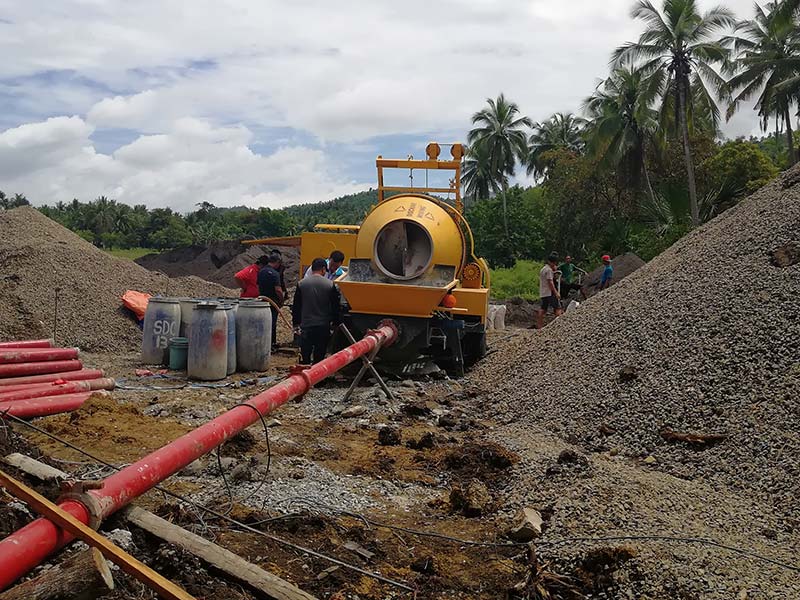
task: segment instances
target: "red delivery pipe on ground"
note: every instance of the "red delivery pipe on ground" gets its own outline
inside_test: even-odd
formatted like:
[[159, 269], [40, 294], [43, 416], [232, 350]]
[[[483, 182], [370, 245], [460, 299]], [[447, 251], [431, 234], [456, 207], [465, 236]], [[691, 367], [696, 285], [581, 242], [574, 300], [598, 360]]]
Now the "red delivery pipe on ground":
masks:
[[97, 379], [105, 377], [105, 371], [98, 369], [79, 369], [81, 370], [17, 377], [13, 377], [0, 379], [0, 393], [7, 391], [11, 388], [20, 385], [42, 384], [52, 382], [59, 380], [68, 381], [76, 381]]
[[19, 363], [77, 359], [79, 351], [77, 348], [29, 348], [15, 349], [0, 349], [0, 364]]
[[7, 402], [51, 396], [55, 396], [80, 392], [96, 390], [103, 390], [114, 389], [115, 385], [115, 380], [108, 378], [101, 378], [88, 381], [72, 381], [61, 384], [48, 383], [25, 386], [21, 389], [0, 392], [0, 405]]
[[78, 370], [82, 369], [83, 365], [80, 360], [55, 360], [51, 361], [20, 363], [4, 364], [0, 364], [0, 378], [46, 374]]
[[0, 342], [0, 349], [23, 348], [53, 348], [53, 341], [50, 339], [43, 339], [41, 340], [26, 340], [18, 341]]
[[[370, 332], [361, 340], [303, 371], [294, 374], [243, 404], [238, 406], [123, 469], [105, 480], [101, 489], [86, 492], [81, 502], [71, 499], [60, 502], [59, 507], [84, 523], [96, 525], [104, 518], [112, 514], [178, 471], [259, 420], [259, 415], [263, 416], [290, 400], [306, 393], [311, 387], [359, 358], [382, 346], [391, 344], [397, 338], [397, 328], [392, 322], [384, 322], [380, 328]], [[46, 519], [40, 518], [0, 541], [0, 590], [4, 589], [43, 561], [48, 555], [73, 539], [70, 535]]]
[[[41, 390], [64, 389], [69, 390], [64, 393], [70, 393], [80, 391], [87, 391], [97, 389], [113, 389], [113, 387], [108, 387], [109, 383], [114, 383], [111, 379], [94, 377], [89, 379], [65, 380], [27, 384], [23, 384], [4, 386], [0, 387], [0, 402], [2, 402], [6, 394], [11, 394], [15, 392], [28, 391], [37, 392]], [[71, 384], [87, 384], [88, 382], [89, 386], [74, 390], [62, 387]], [[56, 395], [54, 394], [44, 394], [47, 395]]]
[[78, 393], [8, 402], [0, 405], [0, 418], [10, 415], [25, 419], [52, 415], [76, 410], [93, 395], [99, 394], [108, 395], [106, 391], [87, 391]]

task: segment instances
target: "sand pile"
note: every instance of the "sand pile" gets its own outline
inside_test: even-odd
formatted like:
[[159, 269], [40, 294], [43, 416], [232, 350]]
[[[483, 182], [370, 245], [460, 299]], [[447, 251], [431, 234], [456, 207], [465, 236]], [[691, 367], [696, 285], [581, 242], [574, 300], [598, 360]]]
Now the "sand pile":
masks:
[[0, 339], [33, 338], [52, 335], [55, 303], [55, 289], [60, 288], [58, 296], [57, 343], [64, 345], [75, 345], [87, 350], [120, 351], [134, 350], [141, 345], [141, 333], [136, 324], [122, 307], [120, 297], [128, 289], [170, 296], [230, 296], [238, 293], [223, 287], [194, 277], [174, 279], [150, 271], [130, 261], [112, 257], [29, 206], [0, 213]]
[[[188, 246], [157, 254], [148, 254], [136, 260], [138, 264], [150, 270], [161, 272], [171, 277], [193, 275], [232, 288], [237, 287], [234, 277], [235, 273], [254, 262], [269, 250], [269, 246], [245, 246], [236, 241], [220, 241], [207, 246]], [[299, 266], [299, 253], [297, 248], [281, 247], [280, 250], [284, 259], [287, 285], [292, 285], [297, 281]]]
[[[692, 233], [645, 266], [539, 332], [524, 332], [498, 345], [495, 353], [470, 376], [505, 418], [524, 430], [526, 424], [540, 424], [590, 451], [610, 451], [643, 460], [678, 477], [705, 479], [744, 489], [797, 516], [796, 498], [800, 492], [800, 315], [800, 263], [774, 260], [776, 249], [800, 240], [800, 185], [792, 185], [798, 168]], [[679, 434], [700, 434], [699, 438], [686, 438]]]

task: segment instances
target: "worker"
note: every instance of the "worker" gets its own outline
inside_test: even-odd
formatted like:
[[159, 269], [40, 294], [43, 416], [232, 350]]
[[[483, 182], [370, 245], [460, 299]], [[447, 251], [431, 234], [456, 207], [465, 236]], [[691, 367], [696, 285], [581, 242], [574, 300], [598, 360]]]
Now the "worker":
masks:
[[573, 263], [570, 254], [564, 257], [564, 262], [558, 266], [558, 270], [561, 274], [560, 285], [560, 297], [567, 299], [571, 290], [581, 290], [582, 286], [574, 282], [575, 271], [578, 270]]
[[284, 294], [284, 303], [288, 302], [288, 292], [287, 287], [285, 283], [285, 264], [283, 263], [283, 259], [281, 251], [276, 248], [270, 249], [270, 254], [276, 254], [280, 257], [281, 261], [280, 267], [278, 271], [280, 275], [280, 284]]
[[[344, 253], [338, 250], [333, 250], [326, 262], [326, 269], [324, 275], [328, 280], [334, 280], [346, 272], [342, 265], [345, 259]], [[309, 267], [304, 274], [304, 278], [310, 277], [312, 273], [312, 267]]]
[[547, 262], [542, 268], [539, 275], [540, 283], [540, 299], [541, 303], [540, 308], [537, 312], [537, 329], [543, 328], [544, 317], [550, 307], [552, 308], [555, 316], [558, 317], [562, 313], [559, 293], [555, 285], [555, 273], [558, 262], [558, 255], [552, 252], [548, 257]]
[[240, 295], [241, 298], [255, 298], [259, 296], [258, 279], [258, 275], [261, 269], [267, 265], [268, 255], [264, 254], [257, 259], [256, 262], [246, 267], [235, 274], [234, 277], [241, 290]]
[[602, 255], [602, 261], [605, 266], [602, 274], [598, 290], [600, 291], [610, 286], [612, 281], [613, 275], [613, 267], [611, 263], [611, 257], [608, 255]]
[[338, 289], [326, 275], [330, 267], [324, 258], [314, 258], [311, 267], [311, 274], [299, 282], [296, 288], [292, 308], [293, 327], [300, 332], [301, 364], [315, 364], [322, 361], [325, 357], [333, 326], [338, 325], [340, 301]]
[[268, 257], [266, 266], [262, 267], [259, 272], [257, 280], [260, 296], [271, 300], [270, 305], [272, 313], [272, 337], [271, 342], [273, 351], [277, 349], [277, 326], [279, 307], [283, 305], [285, 295], [281, 283], [279, 271], [282, 261], [280, 254], [276, 253], [271, 253]]

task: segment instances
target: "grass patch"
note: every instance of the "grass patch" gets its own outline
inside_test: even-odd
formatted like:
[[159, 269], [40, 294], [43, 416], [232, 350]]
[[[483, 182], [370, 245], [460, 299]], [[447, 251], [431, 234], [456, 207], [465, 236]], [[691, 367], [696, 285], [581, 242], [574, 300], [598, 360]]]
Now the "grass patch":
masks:
[[527, 260], [519, 260], [510, 268], [500, 268], [491, 270], [491, 296], [496, 299], [503, 300], [515, 297], [519, 297], [529, 300], [539, 300], [539, 273], [544, 263]]
[[106, 250], [108, 253], [116, 257], [125, 259], [134, 260], [143, 256], [157, 251], [150, 248], [130, 248], [126, 249], [114, 249]]

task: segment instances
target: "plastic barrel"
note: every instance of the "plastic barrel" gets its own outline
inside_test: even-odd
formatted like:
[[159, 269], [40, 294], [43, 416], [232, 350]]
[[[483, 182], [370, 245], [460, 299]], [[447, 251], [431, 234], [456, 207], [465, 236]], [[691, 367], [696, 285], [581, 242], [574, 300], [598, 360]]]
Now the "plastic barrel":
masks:
[[229, 375], [237, 371], [236, 341], [236, 316], [237, 308], [230, 304], [226, 304], [222, 306], [226, 313], [228, 326], [227, 327], [228, 346], [227, 349], [227, 364], [226, 373]]
[[196, 299], [188, 298], [180, 298], [179, 301], [181, 308], [181, 319], [179, 331], [179, 336], [184, 337], [188, 339], [189, 335], [189, 330], [191, 323], [194, 308], [200, 301]]
[[268, 303], [259, 301], [243, 301], [239, 303], [239, 307], [236, 317], [236, 343], [238, 370], [264, 372], [268, 367], [270, 359], [272, 314]]
[[227, 366], [228, 340], [226, 311], [214, 303], [205, 303], [201, 302], [195, 306], [190, 330], [187, 365], [187, 373], [189, 378], [208, 381], [223, 379], [227, 376]]
[[187, 338], [183, 337], [175, 337], [170, 341], [169, 352], [169, 369], [179, 371], [186, 370], [188, 359], [188, 346], [189, 342]]
[[168, 364], [169, 357], [168, 352], [169, 342], [173, 337], [177, 337], [179, 332], [181, 317], [180, 303], [177, 299], [152, 297], [149, 301], [144, 320], [141, 361], [145, 364]]

